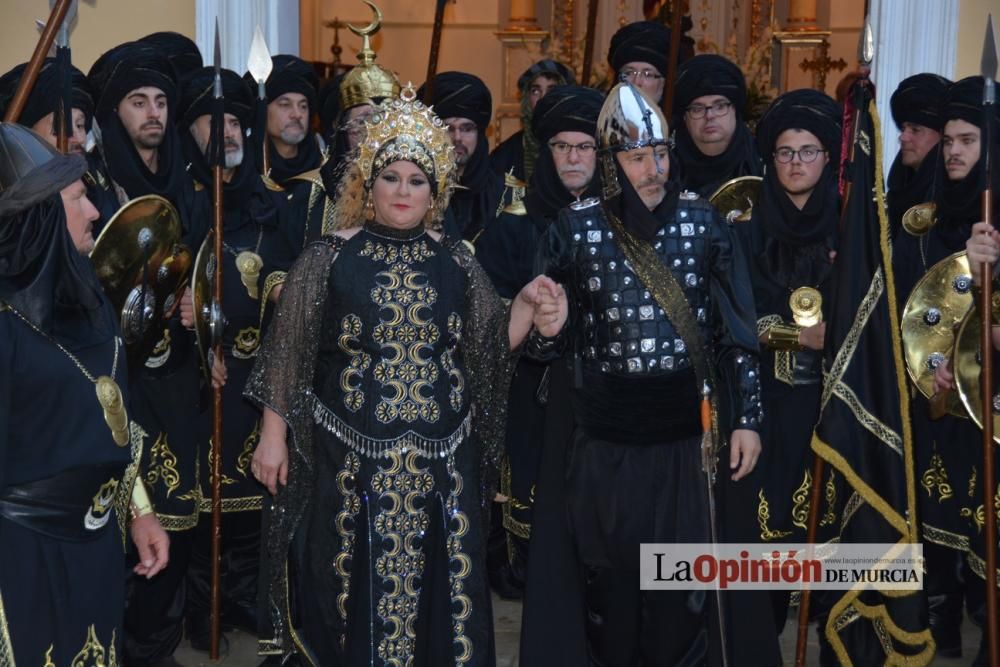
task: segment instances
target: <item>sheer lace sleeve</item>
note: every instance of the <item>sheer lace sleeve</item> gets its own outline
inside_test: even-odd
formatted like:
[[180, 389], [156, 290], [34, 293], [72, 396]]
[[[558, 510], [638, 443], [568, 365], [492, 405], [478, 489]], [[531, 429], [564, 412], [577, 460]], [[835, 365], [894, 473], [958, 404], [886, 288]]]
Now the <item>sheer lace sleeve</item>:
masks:
[[509, 328], [510, 310], [499, 297], [485, 272], [463, 244], [459, 243], [451, 247], [452, 255], [468, 274], [467, 301], [467, 324], [464, 334], [466, 346], [463, 356], [470, 380], [475, 412], [475, 428], [481, 449], [480, 464], [480, 480], [483, 504], [488, 508], [497, 488], [500, 463], [503, 456], [507, 414], [507, 401], [511, 379], [520, 348], [510, 351]]

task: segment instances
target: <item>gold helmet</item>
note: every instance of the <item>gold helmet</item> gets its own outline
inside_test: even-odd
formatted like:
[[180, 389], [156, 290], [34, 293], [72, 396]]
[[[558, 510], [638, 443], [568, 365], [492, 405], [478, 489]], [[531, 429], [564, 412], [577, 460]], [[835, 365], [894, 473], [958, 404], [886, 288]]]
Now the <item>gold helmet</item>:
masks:
[[370, 44], [370, 37], [379, 30], [383, 14], [376, 5], [369, 1], [365, 0], [375, 13], [375, 18], [372, 23], [362, 29], [349, 24], [348, 28], [363, 39], [361, 51], [357, 55], [359, 62], [343, 79], [339, 90], [341, 109], [345, 110], [364, 104], [371, 104], [374, 98], [396, 98], [400, 92], [400, 85], [396, 76], [390, 71], [375, 63], [376, 55]]
[[440, 222], [454, 186], [456, 167], [454, 148], [443, 122], [432, 110], [417, 99], [412, 84], [406, 84], [398, 98], [388, 99], [373, 107], [373, 112], [365, 119], [366, 137], [359, 145], [357, 159], [350, 163], [340, 182], [334, 212], [334, 229], [348, 228], [361, 224], [362, 209], [371, 189], [373, 181], [386, 166], [400, 160], [414, 162], [430, 180], [433, 198], [430, 223]]

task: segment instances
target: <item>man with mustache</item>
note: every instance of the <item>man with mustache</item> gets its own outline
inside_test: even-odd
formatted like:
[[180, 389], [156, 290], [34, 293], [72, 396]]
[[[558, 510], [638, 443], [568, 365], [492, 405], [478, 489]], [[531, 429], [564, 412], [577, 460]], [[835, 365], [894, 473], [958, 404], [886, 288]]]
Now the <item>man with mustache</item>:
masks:
[[522, 129], [512, 135], [498, 145], [490, 155], [494, 171], [502, 175], [510, 174], [523, 185], [530, 183], [535, 163], [541, 148], [535, 141], [534, 134], [531, 129], [533, 111], [540, 100], [550, 91], [557, 86], [575, 84], [575, 79], [571, 70], [561, 63], [551, 59], [544, 59], [533, 64], [521, 74], [518, 80], [518, 87], [520, 98]]
[[[639, 89], [653, 102], [658, 105], [662, 104], [665, 85], [665, 77], [669, 69], [668, 58], [671, 51], [671, 31], [661, 23], [654, 21], [638, 21], [621, 27], [611, 38], [608, 54], [608, 62], [614, 75], [613, 84], [625, 79]], [[690, 37], [682, 36], [678, 59], [678, 63], [682, 63], [693, 55], [694, 42]], [[684, 16], [681, 29], [685, 31], [691, 28], [690, 17]]]
[[[971, 518], [982, 511], [981, 462], [981, 432], [969, 418], [947, 415], [935, 420], [929, 419], [927, 400], [917, 391], [911, 403], [917, 478], [924, 485], [919, 513], [927, 561], [926, 593], [928, 597], [932, 633], [942, 655], [958, 657], [963, 652], [960, 632], [962, 597], [973, 621], [982, 626], [985, 604], [982, 568], [984, 548], [982, 531]], [[897, 301], [902, 308], [918, 279], [938, 262], [955, 253], [967, 249], [973, 284], [978, 284], [981, 261], [996, 261], [989, 248], [996, 246], [996, 232], [981, 220], [980, 194], [987, 182], [982, 158], [983, 78], [968, 77], [950, 85], [943, 101], [941, 155], [936, 167], [935, 203], [937, 222], [928, 232], [918, 237], [900, 230], [893, 248], [893, 264], [899, 287]], [[946, 360], [936, 368], [935, 392], [952, 391], [955, 386], [951, 363]], [[973, 664], [985, 664], [985, 634]], [[993, 189], [1000, 187], [1000, 171], [993, 169]], [[996, 142], [991, 154], [1000, 155]], [[993, 225], [1000, 223], [1000, 216], [992, 221]]]
[[[147, 434], [140, 473], [149, 487], [154, 508], [164, 528], [171, 533], [171, 568], [161, 577], [150, 580], [134, 578], [129, 582], [129, 609], [124, 652], [131, 665], [174, 665], [171, 655], [181, 637], [180, 610], [171, 608], [175, 601], [182, 600], [178, 585], [183, 579], [190, 542], [190, 530], [198, 522], [200, 493], [198, 473], [197, 422], [201, 381], [194, 338], [176, 316], [167, 321], [161, 337], [151, 354], [136, 368], [130, 368], [131, 409], [134, 418]], [[87, 77], [97, 96], [94, 133], [97, 142], [89, 157], [91, 168], [85, 179], [89, 195], [101, 213], [100, 225], [106, 224], [126, 201], [146, 195], [161, 195], [177, 208], [182, 227], [182, 242], [196, 254], [210, 225], [210, 211], [196, 195], [191, 175], [187, 173], [177, 125], [178, 74], [169, 49], [140, 41], [119, 45], [98, 58]]]
[[[252, 476], [249, 466], [257, 435], [260, 412], [241, 397], [271, 311], [261, 307], [271, 301], [273, 295], [268, 289], [275, 273], [288, 269], [296, 253], [288, 249], [277, 209], [250, 152], [245, 151], [243, 129], [251, 122], [254, 99], [250, 88], [237, 73], [224, 69], [221, 73], [224, 101], [223, 134], [225, 155], [223, 173], [223, 282], [226, 325], [223, 335], [224, 360], [213, 362], [213, 376], [225, 377], [223, 393], [222, 486], [222, 625], [256, 634], [257, 573], [260, 553], [262, 488]], [[192, 542], [182, 607], [186, 618], [186, 635], [196, 649], [207, 647], [210, 629], [211, 553], [211, 454], [212, 414], [207, 405], [198, 422], [198, 467], [202, 470], [198, 524], [189, 535]], [[199, 195], [205, 199], [205, 207], [212, 207], [212, 171], [206, 158], [210, 149], [214, 76], [214, 68], [206, 67], [187, 76], [182, 87], [179, 115], [183, 151]], [[181, 310], [182, 323], [191, 328], [193, 312], [186, 299]], [[238, 258], [254, 258], [261, 262], [255, 270], [248, 270]]]
[[437, 74], [432, 82], [424, 84], [417, 92], [418, 99], [425, 99], [425, 93], [429, 84], [432, 97], [428, 102], [447, 127], [454, 148], [457, 165], [457, 180], [460, 186], [453, 194], [445, 219], [445, 228], [475, 244], [480, 234], [500, 214], [501, 202], [506, 196], [503, 177], [492, 170], [486, 133], [492, 114], [492, 96], [483, 81], [474, 75], [463, 72], [450, 71]]
[[[58, 67], [54, 58], [48, 58], [44, 62], [19, 119], [19, 123], [31, 128], [53, 146], [58, 146], [58, 124], [56, 113], [60, 107], [61, 94]], [[82, 72], [71, 65], [71, 97], [72, 119], [68, 141], [69, 152], [83, 155], [86, 149], [87, 135], [93, 121], [94, 105], [92, 93]], [[0, 77], [0, 117], [4, 114], [16, 91], [27, 65], [23, 62]]]
[[[312, 65], [295, 56], [280, 54], [272, 57], [273, 69], [265, 84], [267, 98], [263, 101], [258, 99], [256, 104], [266, 104], [266, 124], [262, 127], [255, 127], [251, 135], [257, 168], [263, 168], [264, 152], [267, 158], [269, 186], [275, 193], [276, 204], [288, 198], [281, 190], [289, 186], [292, 178], [319, 167], [324, 160], [325, 142], [312, 131], [311, 116], [316, 107], [318, 80]], [[257, 91], [257, 83], [249, 72], [243, 76], [253, 91]]]
[[[640, 543], [711, 542], [708, 484], [703, 466], [703, 428], [699, 417], [704, 381], [718, 377], [708, 388], [722, 406], [720, 428], [729, 434], [729, 448], [719, 452], [718, 487], [744, 483], [760, 455], [760, 397], [755, 316], [746, 263], [726, 224], [712, 206], [692, 193], [679, 194], [669, 181], [668, 126], [658, 107], [627, 81], [612, 88], [597, 121], [602, 195], [564, 207], [539, 241], [539, 263], [544, 272], [567, 288], [572, 317], [556, 339], [529, 338], [529, 350], [535, 358], [553, 358], [564, 345], [569, 367], [567, 389], [549, 392], [549, 409], [568, 400], [574, 424], [569, 443], [551, 440], [545, 446], [572, 452], [542, 468], [538, 481], [522, 630], [521, 660], [526, 664], [598, 664], [606, 666], [701, 664], [709, 651], [725, 650], [738, 631], [731, 626], [728, 637], [710, 636], [707, 597], [700, 591], [641, 591], [638, 571]], [[754, 655], [760, 665], [779, 662], [773, 631], [767, 647], [774, 655]]]
[[891, 96], [890, 102], [892, 115], [900, 134], [900, 149], [890, 169], [887, 181], [887, 202], [891, 237], [895, 238], [902, 224], [902, 217], [910, 207], [933, 200], [936, 184], [935, 179], [940, 159], [939, 144], [944, 121], [941, 113], [946, 91], [951, 82], [936, 74], [922, 73], [904, 79]]
[[[486, 271], [501, 297], [511, 299], [534, 277], [534, 261], [540, 237], [556, 219], [560, 210], [571, 203], [597, 196], [600, 190], [595, 175], [597, 160], [596, 122], [604, 97], [598, 90], [574, 85], [553, 87], [535, 106], [528, 131], [539, 151], [525, 198], [507, 206], [495, 222], [488, 226], [477, 242], [477, 259]], [[535, 485], [544, 428], [548, 365], [522, 357], [515, 374], [509, 396], [505, 462], [500, 486], [501, 502], [494, 503], [487, 563], [492, 588], [505, 598], [521, 597], [523, 589]]]
[[746, 111], [747, 89], [743, 72], [733, 63], [720, 55], [702, 54], [683, 62], [677, 69], [673, 117], [675, 148], [678, 159], [679, 180], [683, 188], [697, 193], [703, 197], [709, 197], [723, 184], [733, 178], [750, 175], [759, 176], [764, 171], [755, 146], [753, 135], [743, 119]]
[[287, 184], [289, 208], [288, 223], [290, 243], [303, 248], [326, 232], [330, 234], [329, 224], [332, 219], [336, 185], [345, 166], [356, 153], [356, 149], [365, 136], [365, 123], [373, 111], [373, 104], [381, 103], [384, 99], [399, 97], [400, 85], [394, 73], [375, 63], [376, 53], [366, 46], [359, 55], [360, 63], [345, 75], [336, 78], [327, 85], [320, 94], [321, 106], [320, 119], [331, 145], [329, 158], [318, 168], [297, 175]]

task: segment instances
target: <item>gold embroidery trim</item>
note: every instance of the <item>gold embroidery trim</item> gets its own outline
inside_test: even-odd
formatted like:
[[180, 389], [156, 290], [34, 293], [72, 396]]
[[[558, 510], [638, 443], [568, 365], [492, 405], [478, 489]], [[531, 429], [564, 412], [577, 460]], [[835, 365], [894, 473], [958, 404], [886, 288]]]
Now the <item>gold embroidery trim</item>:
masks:
[[792, 531], [779, 531], [771, 530], [768, 525], [770, 517], [770, 508], [765, 496], [763, 489], [761, 489], [758, 496], [759, 500], [757, 515], [761, 531], [760, 535], [762, 540], [766, 542], [781, 539], [790, 535]]
[[939, 495], [938, 502], [942, 502], [953, 497], [952, 488], [948, 480], [946, 470], [939, 452], [934, 452], [930, 459], [928, 468], [921, 477], [921, 486], [927, 491], [928, 496], [932, 498], [936, 489]]
[[[252, 496], [233, 498], [225, 498], [221, 499], [221, 508], [223, 513], [250, 511], [257, 511], [263, 509], [263, 495]], [[203, 497], [199, 504], [199, 509], [201, 513], [210, 513], [212, 510], [212, 499], [209, 497]]]
[[342, 506], [335, 518], [337, 533], [341, 538], [341, 548], [333, 561], [334, 569], [341, 582], [341, 591], [337, 597], [337, 609], [341, 619], [345, 622], [339, 640], [342, 651], [346, 647], [347, 608], [351, 587], [351, 576], [355, 538], [355, 532], [349, 524], [356, 524], [357, 516], [361, 508], [361, 500], [355, 491], [356, 477], [360, 469], [360, 459], [356, 453], [347, 451], [342, 469], [337, 473], [336, 482], [342, 498]]
[[150, 450], [149, 465], [143, 481], [151, 488], [161, 481], [166, 488], [166, 497], [170, 496], [180, 485], [180, 475], [177, 469], [178, 459], [169, 446], [166, 432], [161, 432]]
[[12, 642], [10, 638], [7, 618], [3, 601], [2, 591], [0, 591], [0, 664], [4, 667], [15, 667], [14, 655], [13, 654]]

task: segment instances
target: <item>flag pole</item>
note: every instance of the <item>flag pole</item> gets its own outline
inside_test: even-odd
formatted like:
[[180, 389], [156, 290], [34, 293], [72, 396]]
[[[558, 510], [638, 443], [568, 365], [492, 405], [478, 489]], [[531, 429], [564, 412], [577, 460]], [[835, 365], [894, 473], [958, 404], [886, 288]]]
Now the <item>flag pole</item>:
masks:
[[443, 28], [444, 13], [446, 0], [437, 0], [432, 31], [432, 36], [427, 66], [424, 103], [429, 105], [433, 97], [433, 80], [436, 75], [438, 65], [441, 39]]
[[[810, 502], [807, 523], [807, 544], [815, 544], [819, 517], [819, 507], [821, 500], [822, 478], [825, 471], [825, 460], [814, 452], [814, 459], [810, 492]], [[801, 592], [799, 604], [795, 661], [796, 667], [805, 667], [806, 662], [811, 590], [806, 584]], [[874, 54], [870, 17], [866, 19], [859, 43], [858, 56], [862, 78], [856, 85], [869, 85], [868, 78]], [[854, 162], [862, 108], [858, 106], [854, 111], [850, 127], [844, 127], [844, 134], [850, 132], [852, 137], [849, 161]], [[841, 201], [846, 205], [849, 198], [850, 183], [847, 182]], [[846, 206], [841, 215], [841, 233], [843, 230]]]
[[663, 107], [664, 116], [669, 120], [672, 116], [672, 110], [675, 93], [675, 83], [678, 64], [680, 45], [682, 34], [680, 27], [683, 19], [682, 0], [673, 0], [672, 4], [670, 30], [670, 47], [668, 55], [667, 72], [664, 73], [666, 77]]
[[589, 0], [586, 25], [585, 46], [581, 77], [581, 85], [589, 87], [592, 70], [593, 58], [596, 36], [596, 23], [599, 0]]

